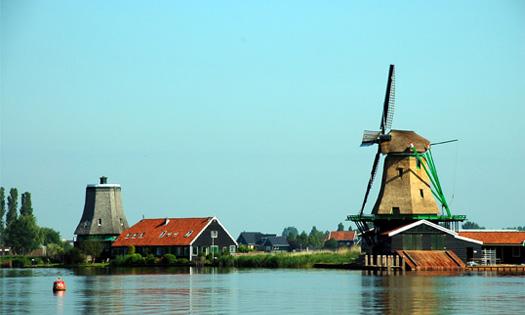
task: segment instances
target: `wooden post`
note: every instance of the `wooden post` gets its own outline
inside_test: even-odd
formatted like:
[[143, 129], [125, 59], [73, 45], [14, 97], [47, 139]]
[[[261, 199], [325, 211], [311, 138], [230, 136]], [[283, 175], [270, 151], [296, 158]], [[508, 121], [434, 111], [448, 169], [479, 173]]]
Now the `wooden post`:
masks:
[[364, 256], [365, 260], [365, 266], [368, 267], [369, 265], [369, 255], [365, 254], [365, 258]]
[[393, 269], [393, 257], [392, 255], [388, 255], [388, 260], [387, 264], [388, 268], [389, 271]]

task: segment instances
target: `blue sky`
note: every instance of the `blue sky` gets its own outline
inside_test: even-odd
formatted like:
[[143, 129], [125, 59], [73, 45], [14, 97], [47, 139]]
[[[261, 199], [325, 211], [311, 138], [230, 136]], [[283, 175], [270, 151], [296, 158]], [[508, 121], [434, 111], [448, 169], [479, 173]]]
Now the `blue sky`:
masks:
[[[331, 229], [360, 208], [375, 149], [359, 147], [362, 130], [378, 128], [389, 63], [397, 65], [396, 111], [392, 128], [415, 130], [432, 141], [460, 138], [459, 142], [437, 147], [433, 150], [445, 193], [455, 214], [463, 214], [491, 229], [525, 224], [523, 189], [525, 146], [520, 138], [525, 114], [525, 3], [519, 1], [362, 2], [338, 1], [329, 3], [296, 1], [235, 2], [115, 1], [1, 1], [0, 6], [0, 185], [31, 192], [39, 224], [55, 228], [70, 239], [83, 211], [85, 184], [96, 183], [102, 174], [123, 187], [123, 202], [129, 223], [134, 223], [142, 217], [218, 216], [232, 233], [257, 230], [280, 233], [284, 227]], [[371, 201], [376, 198], [378, 180]]]

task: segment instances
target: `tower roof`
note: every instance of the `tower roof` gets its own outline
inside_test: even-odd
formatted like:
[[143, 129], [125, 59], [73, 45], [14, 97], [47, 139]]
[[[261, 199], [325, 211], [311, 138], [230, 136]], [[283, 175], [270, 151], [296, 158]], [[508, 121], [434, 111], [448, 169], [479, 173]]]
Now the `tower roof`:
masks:
[[381, 153], [385, 154], [392, 153], [407, 153], [411, 152], [411, 145], [413, 144], [417, 151], [422, 153], [425, 152], [430, 144], [430, 141], [413, 131], [407, 130], [391, 130], [389, 134], [392, 138], [388, 141], [381, 142]]

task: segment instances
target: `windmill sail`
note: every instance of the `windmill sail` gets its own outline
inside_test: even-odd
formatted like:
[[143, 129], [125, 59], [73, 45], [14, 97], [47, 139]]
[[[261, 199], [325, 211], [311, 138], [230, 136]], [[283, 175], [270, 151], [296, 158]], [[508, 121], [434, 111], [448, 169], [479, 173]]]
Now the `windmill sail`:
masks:
[[370, 192], [377, 172], [377, 169], [379, 162], [381, 151], [379, 147], [378, 150], [375, 156], [371, 172], [371, 175], [368, 183], [367, 188], [363, 202], [360, 212], [360, 215], [362, 215]]
[[383, 111], [380, 128], [381, 128], [382, 134], [385, 134], [387, 129], [391, 128], [394, 113], [395, 99], [395, 74], [394, 65], [390, 65], [386, 91], [385, 96], [383, 107]]

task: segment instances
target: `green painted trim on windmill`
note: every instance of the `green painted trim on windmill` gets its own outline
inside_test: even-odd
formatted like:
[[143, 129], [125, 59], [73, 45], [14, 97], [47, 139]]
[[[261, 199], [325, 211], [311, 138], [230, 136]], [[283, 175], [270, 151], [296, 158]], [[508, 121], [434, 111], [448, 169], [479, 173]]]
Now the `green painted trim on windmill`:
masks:
[[[436, 198], [442, 205], [446, 212], [448, 216], [452, 215], [444, 194], [442, 190], [433, 159], [430, 147], [426, 152], [421, 155], [413, 146], [412, 149], [413, 154], [419, 161], [430, 180], [432, 184], [431, 191]], [[426, 165], [423, 161], [423, 157], [427, 163]]]

